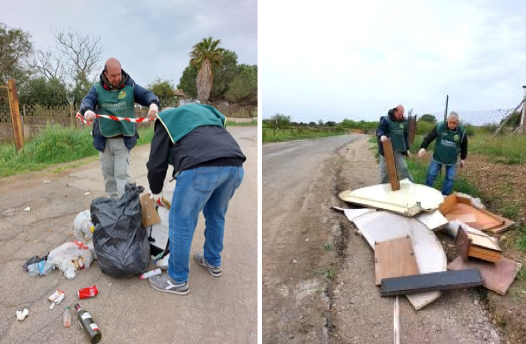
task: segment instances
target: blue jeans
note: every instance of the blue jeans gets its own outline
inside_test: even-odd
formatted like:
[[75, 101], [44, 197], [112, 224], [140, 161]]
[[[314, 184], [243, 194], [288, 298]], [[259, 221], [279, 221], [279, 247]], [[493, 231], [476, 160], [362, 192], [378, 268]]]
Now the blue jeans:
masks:
[[443, 165], [445, 166], [446, 175], [443, 183], [442, 194], [445, 195], [450, 195], [452, 192], [455, 177], [456, 173], [456, 164], [452, 165], [445, 165], [434, 160], [432, 160], [427, 172], [426, 183], [427, 186], [433, 187], [435, 180]]
[[244, 176], [244, 171], [242, 167], [232, 166], [222, 166], [220, 167], [199, 167], [195, 169], [185, 170], [178, 175], [169, 215], [169, 228], [170, 252], [168, 274], [179, 283], [183, 283], [188, 280], [190, 251], [193, 237], [198, 220], [199, 214], [202, 210], [205, 218], [205, 230], [204, 257], [211, 266], [221, 266], [221, 255], [223, 244], [225, 217], [229, 202], [235, 191], [240, 185]]

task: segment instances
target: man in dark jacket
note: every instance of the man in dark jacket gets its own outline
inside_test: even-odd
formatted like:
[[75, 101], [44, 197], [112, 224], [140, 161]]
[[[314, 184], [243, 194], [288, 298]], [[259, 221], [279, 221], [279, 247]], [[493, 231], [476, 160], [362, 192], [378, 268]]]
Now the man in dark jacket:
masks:
[[378, 149], [380, 156], [380, 167], [381, 183], [384, 184], [389, 182], [387, 168], [384, 156], [383, 147], [381, 142], [389, 140], [392, 142], [395, 163], [399, 179], [409, 178], [410, 182], [414, 180], [409, 170], [405, 157], [410, 156], [408, 140], [408, 129], [407, 121], [404, 117], [404, 107], [401, 105], [398, 106], [388, 111], [388, 116], [381, 117], [379, 125], [376, 132], [377, 137]]
[[131, 181], [129, 170], [130, 158], [130, 150], [136, 145], [138, 137], [137, 124], [129, 122], [96, 117], [95, 111], [100, 115], [112, 115], [118, 117], [135, 117], [134, 104], [138, 103], [143, 106], [149, 106], [148, 117], [155, 116], [158, 111], [159, 99], [151, 92], [136, 84], [130, 76], [122, 69], [119, 61], [114, 58], [110, 58], [106, 61], [104, 69], [100, 76], [100, 81], [95, 83], [83, 100], [80, 107], [80, 113], [88, 120], [94, 123], [92, 132], [94, 148], [100, 151], [100, 163], [105, 185], [105, 191], [108, 197], [115, 198], [122, 196], [126, 184]]
[[447, 117], [447, 121], [437, 125], [433, 129], [423, 140], [420, 151], [418, 153], [418, 157], [423, 157], [430, 143], [436, 139], [433, 157], [427, 172], [426, 185], [433, 187], [435, 180], [443, 165], [444, 165], [446, 174], [442, 189], [442, 195], [449, 195], [452, 193], [457, 164], [458, 156], [460, 153], [460, 167], [463, 168], [467, 157], [468, 143], [466, 132], [459, 124], [459, 115], [455, 112], [451, 112]]
[[235, 140], [224, 127], [226, 119], [219, 111], [211, 106], [198, 104], [190, 104], [173, 109], [166, 110], [160, 113], [155, 124], [155, 133], [152, 140], [150, 156], [147, 165], [151, 197], [155, 203], [159, 200], [169, 163], [173, 165], [173, 175], [176, 180], [169, 216], [169, 224], [170, 254], [167, 274], [150, 278], [149, 283], [154, 289], [164, 292], [184, 295], [189, 292], [188, 278], [190, 249], [199, 214], [202, 210], [206, 220], [204, 249], [203, 254], [197, 253], [193, 256], [197, 263], [204, 267], [215, 277], [221, 276], [221, 254], [223, 247], [225, 216], [229, 202], [235, 191], [240, 185], [244, 176], [242, 165], [246, 159]]

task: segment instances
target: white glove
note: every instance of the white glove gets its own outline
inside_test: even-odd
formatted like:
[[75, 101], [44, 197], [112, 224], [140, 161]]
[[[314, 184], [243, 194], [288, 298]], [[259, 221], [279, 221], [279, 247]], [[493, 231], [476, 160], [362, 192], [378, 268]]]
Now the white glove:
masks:
[[420, 158], [424, 157], [426, 154], [426, 150], [425, 148], [421, 148], [418, 152], [417, 156]]
[[85, 116], [86, 120], [91, 121], [95, 120], [96, 116], [96, 115], [93, 111], [89, 110], [87, 110], [84, 114], [84, 118]]
[[147, 117], [150, 118], [155, 118], [157, 116], [158, 112], [158, 108], [157, 104], [153, 103], [151, 105], [150, 103], [149, 111]]
[[383, 134], [380, 138], [381, 141], [384, 142], [388, 140], [388, 138], [384, 135]]
[[461, 160], [460, 163], [461, 170], [464, 166], [465, 166], [466, 162], [465, 160]]
[[160, 194], [162, 193], [156, 194], [152, 193], [152, 192], [150, 189], [148, 192], [150, 199], [152, 199], [154, 202], [154, 204], [157, 204], [162, 195]]

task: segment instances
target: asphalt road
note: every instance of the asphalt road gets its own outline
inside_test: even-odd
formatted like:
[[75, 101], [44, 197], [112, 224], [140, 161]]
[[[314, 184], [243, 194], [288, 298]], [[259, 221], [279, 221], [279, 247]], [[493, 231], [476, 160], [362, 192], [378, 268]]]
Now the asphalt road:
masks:
[[345, 135], [311, 140], [306, 140], [267, 144], [263, 146], [262, 152], [263, 178], [262, 184], [263, 214], [262, 220], [263, 256], [263, 305], [263, 343], [305, 343], [309, 342], [318, 343], [327, 341], [324, 312], [328, 311], [328, 299], [326, 295], [326, 284], [319, 272], [327, 269], [333, 255], [321, 247], [330, 240], [331, 221], [327, 214], [334, 191], [334, 171], [330, 169], [338, 158], [336, 154], [338, 148], [355, 140], [355, 136]]
[[[71, 306], [77, 302], [92, 315], [102, 332], [102, 343], [257, 343], [257, 127], [234, 127], [229, 129], [247, 157], [244, 182], [233, 197], [227, 215], [223, 259], [223, 277], [215, 278], [191, 259], [190, 266], [190, 293], [186, 296], [161, 293], [150, 287], [148, 282], [135, 277], [117, 279], [103, 274], [95, 260], [90, 269], [79, 271], [73, 280], [68, 280], [56, 270], [47, 276], [32, 277], [20, 267], [26, 260], [35, 255], [43, 256], [64, 242], [74, 240], [72, 233], [73, 221], [79, 212], [89, 208], [92, 198], [104, 196], [102, 178], [98, 161], [93, 158], [86, 159], [87, 163], [76, 168], [67, 163], [44, 171], [0, 179], [0, 326], [0, 343], [89, 343], [87, 336], [75, 320], [68, 330], [62, 326], [62, 313], [65, 306]], [[149, 145], [132, 149], [132, 180], [147, 187], [146, 164], [149, 153]], [[200, 218], [194, 237], [192, 253], [201, 251], [204, 240], [204, 219]], [[92, 298], [78, 301], [77, 290], [92, 285], [98, 286], [99, 294]], [[58, 288], [67, 294], [63, 302], [50, 311], [48, 298]], [[16, 321], [16, 310], [29, 309], [29, 316], [23, 321]], [[29, 213], [23, 210], [30, 206]]]

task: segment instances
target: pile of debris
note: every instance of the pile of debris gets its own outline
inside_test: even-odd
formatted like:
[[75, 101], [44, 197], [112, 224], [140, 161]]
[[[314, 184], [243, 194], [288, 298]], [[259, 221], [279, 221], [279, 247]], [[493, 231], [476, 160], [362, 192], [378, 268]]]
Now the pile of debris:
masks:
[[[391, 184], [384, 184], [371, 186], [352, 191], [345, 191], [339, 194], [340, 200], [357, 205], [366, 206], [366, 208], [344, 209], [332, 207], [340, 211], [352, 222], [374, 251], [376, 285], [380, 286], [381, 296], [405, 295], [417, 311], [439, 298], [442, 290], [446, 290], [482, 286], [501, 295], [505, 294], [521, 268], [521, 264], [504, 257], [497, 238], [490, 235], [500, 233], [510, 227], [514, 222], [484, 209], [480, 201], [469, 196], [456, 193], [445, 198], [438, 190], [422, 185], [413, 183], [408, 180], [401, 180], [397, 191], [393, 191]], [[435, 233], [442, 231], [455, 238], [457, 257], [448, 264], [445, 252]]]

